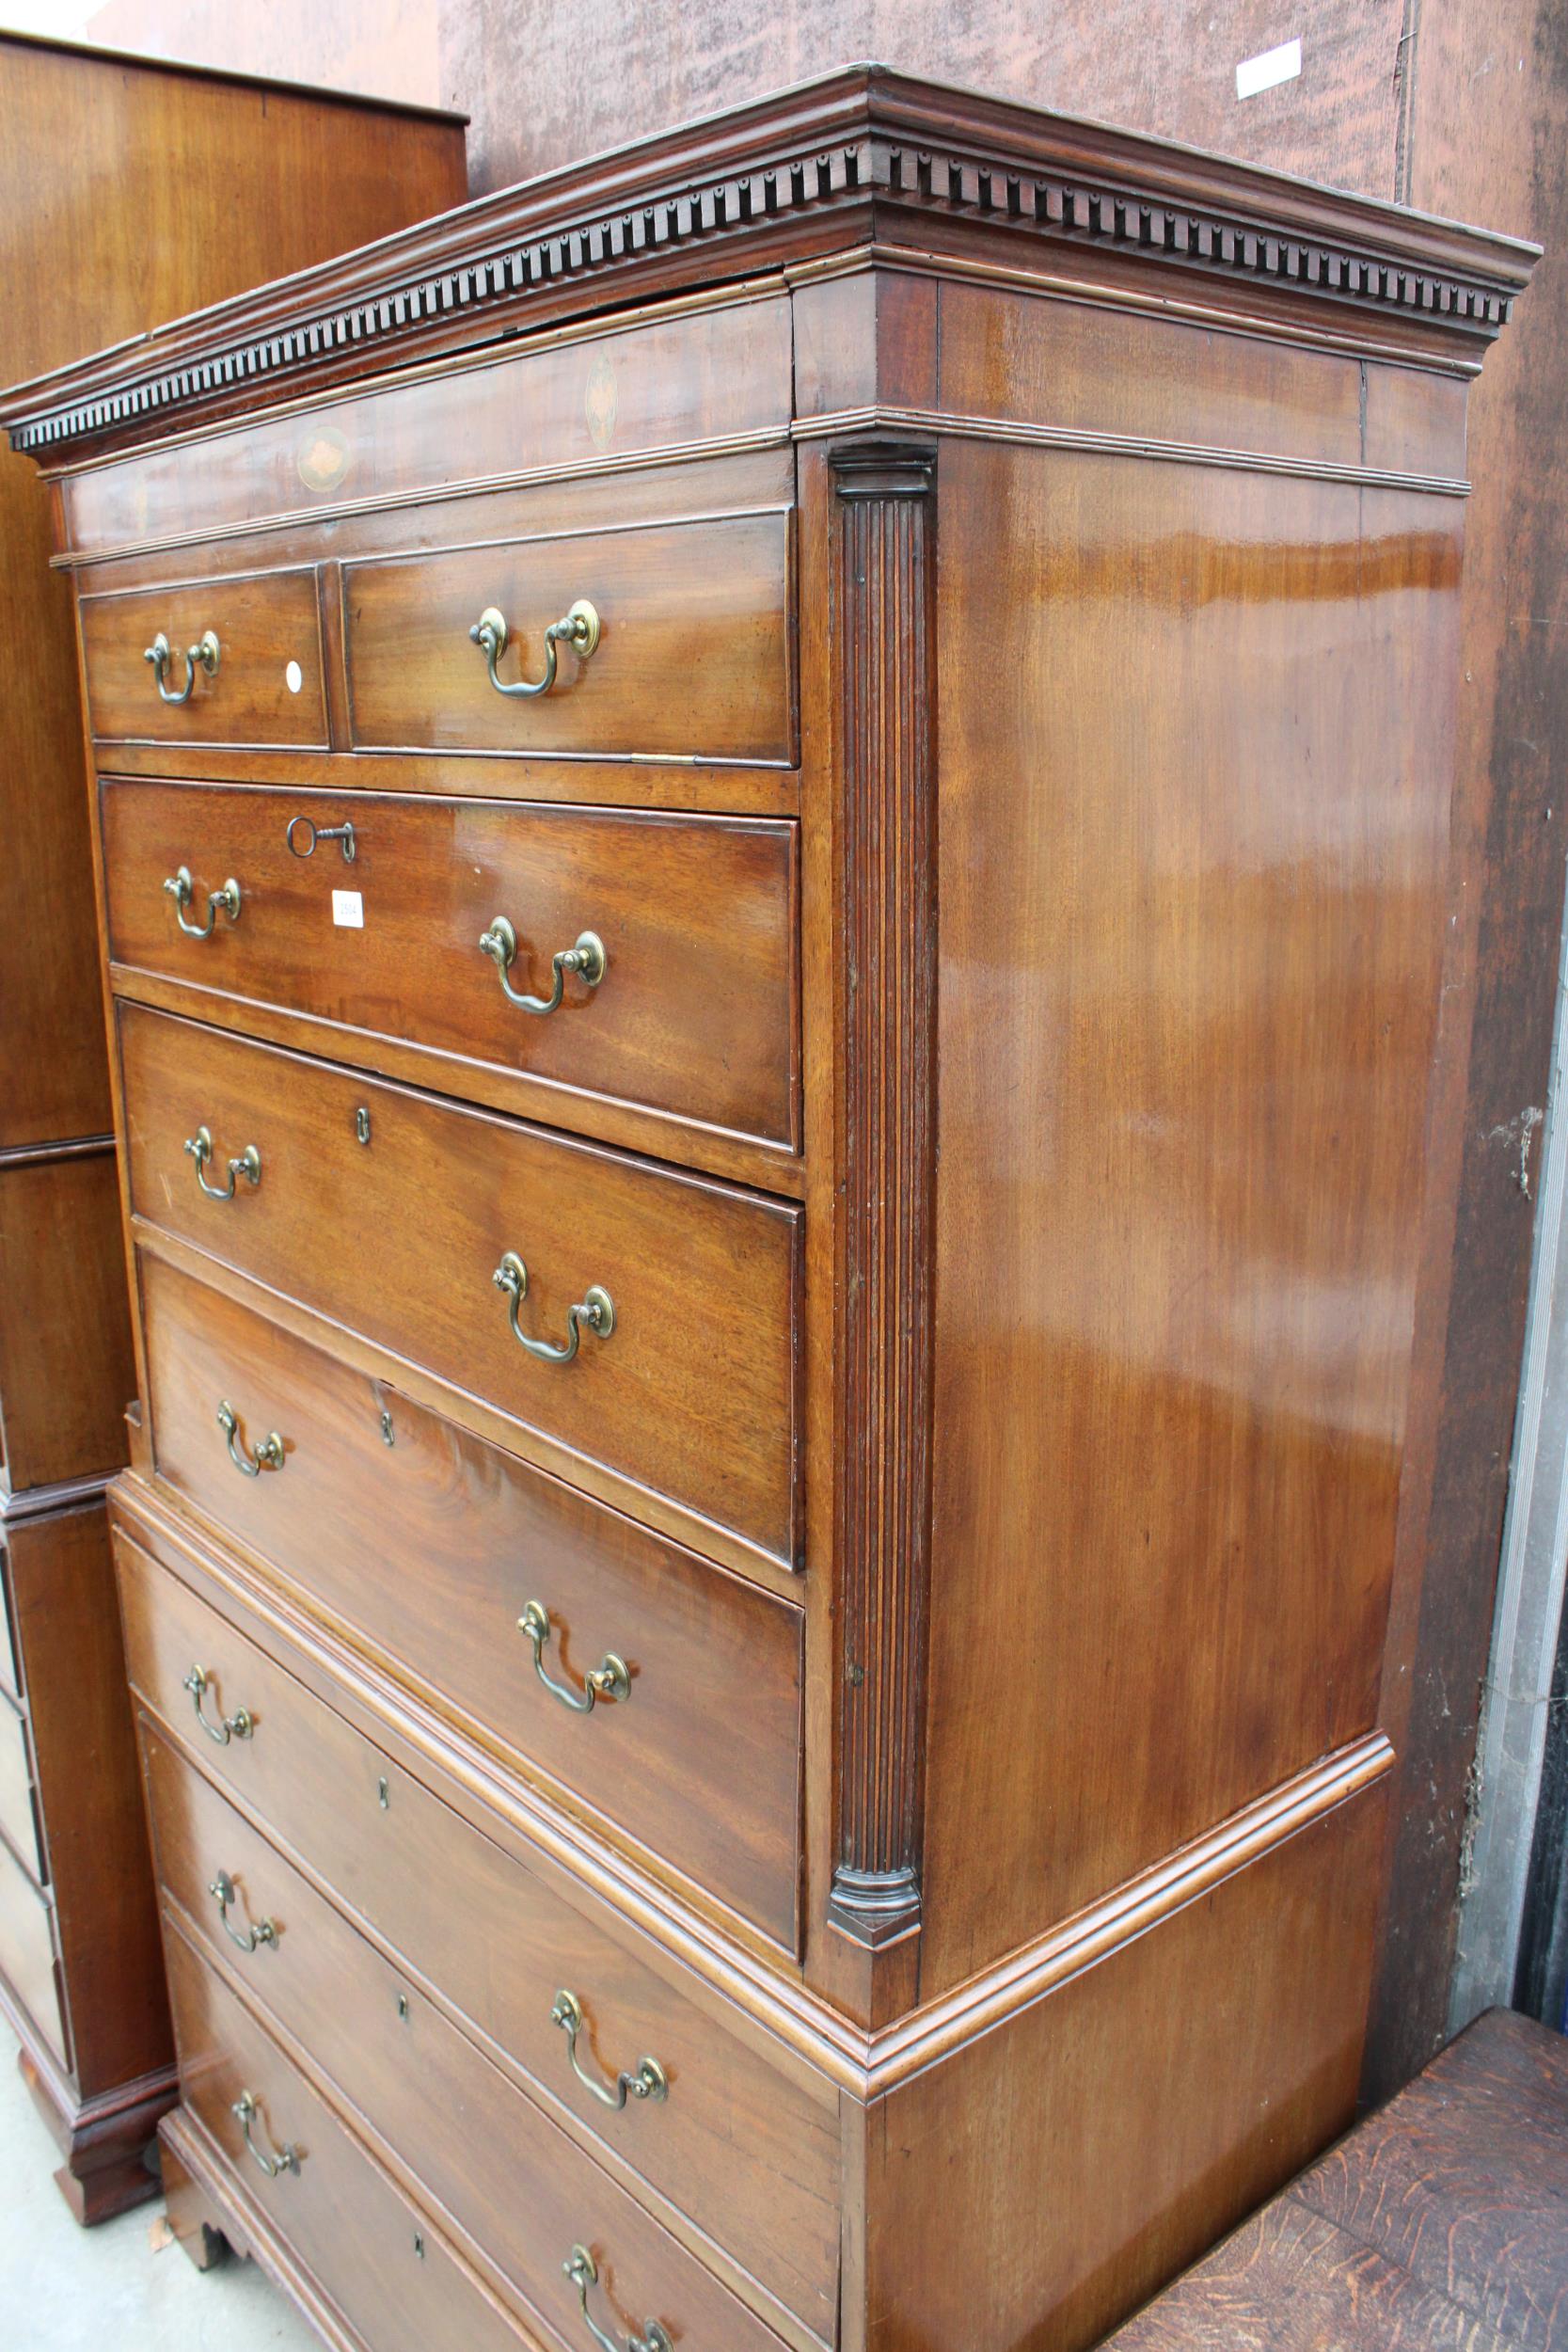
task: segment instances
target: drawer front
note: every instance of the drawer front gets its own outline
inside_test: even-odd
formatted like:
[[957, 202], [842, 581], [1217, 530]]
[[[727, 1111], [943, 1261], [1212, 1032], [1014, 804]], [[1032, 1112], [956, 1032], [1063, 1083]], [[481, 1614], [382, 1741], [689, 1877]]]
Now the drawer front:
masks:
[[[255, 1811], [292, 1859], [303, 1863], [546, 2096], [562, 2104], [824, 2337], [830, 2336], [837, 2277], [839, 2152], [834, 2094], [781, 2053], [776, 2064], [683, 1990], [673, 1964], [642, 1958], [639, 1943], [585, 1893], [579, 1906], [473, 1829], [121, 1534], [117, 1538], [130, 1678], [142, 1702], [194, 1747], [214, 1777]], [[562, 1989], [578, 1997], [586, 2023], [578, 2049], [587, 2071], [634, 2069], [651, 2055], [673, 2087], [665, 2101], [633, 2100], [612, 2114], [576, 2075], [553, 2004]], [[185, 1678], [196, 1664], [207, 1669], [203, 1711], [215, 1723], [247, 1710], [252, 1730], [221, 1745], [197, 1728]], [[270, 1899], [257, 1883], [245, 1893], [264, 1916]]]
[[[722, 2352], [774, 2352], [778, 2339], [697, 2263], [395, 1968], [150, 1729], [146, 1751], [162, 1883], [203, 1953], [238, 1972], [246, 1989], [316, 2060], [372, 2129], [416, 2169], [422, 2186], [485, 2251], [517, 2290], [571, 2339], [577, 2298], [562, 2270], [574, 2244], [589, 2243], [614, 2265], [609, 2283], [624, 2312], [660, 2316], [679, 2341]], [[233, 1897], [219, 1911], [213, 1885]], [[665, 2099], [680, 2097], [683, 2086], [671, 2081]]]
[[[322, 643], [315, 574], [308, 569], [175, 584], [129, 594], [83, 596], [79, 608], [91, 730], [99, 739], [323, 747], [327, 741]], [[211, 632], [217, 642], [217, 657], [210, 669], [186, 658]], [[145, 656], [161, 635], [170, 655], [162, 673]], [[193, 678], [184, 702], [166, 701], [159, 690], [160, 674], [166, 695], [180, 693]]]
[[[343, 571], [344, 621], [354, 740], [363, 748], [655, 755], [790, 763], [794, 756], [789, 575], [790, 516], [778, 511], [474, 546], [436, 555], [352, 564]], [[486, 650], [469, 635], [492, 608], [505, 620], [507, 641], [495, 664], [502, 685], [540, 682], [547, 673], [546, 630], [582, 601], [597, 615], [598, 643], [586, 656], [558, 641], [554, 684], [532, 697], [511, 696], [490, 682]]]
[[41, 1880], [46, 1875], [34, 1803], [32, 1776], [24, 1718], [6, 1697], [0, 1696], [0, 1832], [30, 1870]]
[[[344, 2127], [265, 2031], [174, 1929], [165, 1937], [184, 2105], [220, 2150], [245, 2201], [258, 2204], [298, 2260], [375, 2352], [432, 2352], [433, 2346], [462, 2346], [464, 2352], [530, 2352], [530, 2340]], [[256, 2152], [275, 2165], [292, 2148], [294, 2159], [269, 2178]], [[234, 2109], [243, 2100], [253, 2107], [247, 2128]]]
[[[160, 1473], [270, 1560], [394, 1675], [510, 1760], [542, 1771], [794, 1950], [796, 1942], [801, 1724], [801, 1617], [798, 1609], [639, 1528], [150, 1256], [142, 1267], [155, 1457]], [[251, 1479], [235, 1471], [215, 1410], [230, 1398], [250, 1429], [297, 1432], [280, 1474]], [[584, 1675], [610, 1652], [626, 1665], [629, 1692], [583, 1711]], [[548, 1615], [538, 1657], [518, 1621], [532, 1601]]]
[[[727, 1528], [775, 1558], [793, 1561], [798, 1210], [531, 1128], [130, 1006], [119, 1008], [133, 1201], [141, 1216], [474, 1395], [557, 1444]], [[509, 1327], [512, 1306], [526, 1338], [562, 1347], [592, 1286], [612, 1302], [613, 1328], [601, 1337], [579, 1316], [580, 1346], [572, 1362], [538, 1360]], [[254, 1147], [260, 1181], [236, 1176], [233, 1198], [214, 1200], [200, 1190]], [[528, 1292], [519, 1304], [496, 1284], [509, 1252], [525, 1265]], [[214, 1141], [206, 1170], [185, 1150], [205, 1126]], [[356, 1138], [359, 1111], [368, 1114], [368, 1144]]]
[[[302, 792], [119, 782], [101, 787], [112, 957], [116, 961], [342, 1026], [345, 1051], [366, 1059], [363, 1041], [389, 1037], [489, 1070], [646, 1106], [678, 1119], [791, 1146], [796, 1139], [795, 825], [784, 822], [354, 793], [335, 802]], [[590, 933], [603, 944], [603, 974], [594, 985], [566, 974], [556, 1010], [543, 1017], [508, 1001], [501, 966], [478, 944], [499, 915], [511, 927], [515, 950], [505, 984], [538, 1004], [551, 1001], [555, 957]], [[210, 895], [235, 879], [242, 894], [238, 922], [220, 913], [206, 937], [191, 938], [165, 884], [186, 868], [203, 924]], [[333, 841], [302, 857], [314, 828], [353, 825], [354, 864]]]
[[49, 1902], [11, 1853], [0, 1846], [0, 1974], [63, 2065], [68, 2063]]

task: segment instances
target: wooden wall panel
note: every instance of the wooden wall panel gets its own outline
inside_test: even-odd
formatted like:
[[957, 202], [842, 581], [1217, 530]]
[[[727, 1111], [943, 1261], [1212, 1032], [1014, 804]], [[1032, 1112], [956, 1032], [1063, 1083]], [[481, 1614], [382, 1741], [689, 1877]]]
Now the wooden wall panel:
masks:
[[1387, 1727], [1402, 1758], [1382, 1973], [1375, 2003], [1366, 2092], [1381, 2098], [1423, 2067], [1443, 2040], [1479, 1709], [1487, 1660], [1521, 1360], [1563, 895], [1563, 768], [1568, 750], [1568, 465], [1561, 422], [1568, 399], [1568, 23], [1559, 0], [1422, 0], [1403, 199], [1541, 241], [1546, 255], [1471, 399], [1461, 721], [1443, 1026], [1429, 1150], [1419, 1363], [1424, 1390], [1414, 1401], [1386, 1693]]
[[[754, 16], [715, 0], [630, 9], [618, 0], [351, 0], [326, 16], [308, 0], [271, 0], [264, 10], [236, 12], [222, 0], [109, 0], [88, 26], [89, 38], [238, 70], [267, 72], [468, 110], [470, 179], [476, 195], [618, 143], [638, 132], [695, 118], [856, 59], [875, 57], [893, 67], [1182, 139], [1385, 197], [1394, 194], [1404, 0], [1328, 0], [1287, 22], [1275, 0], [1178, 0], [1152, 15], [1142, 6], [999, 10], [977, 0], [803, 0]], [[1235, 64], [1307, 28], [1301, 77], [1241, 104], [1236, 99]]]

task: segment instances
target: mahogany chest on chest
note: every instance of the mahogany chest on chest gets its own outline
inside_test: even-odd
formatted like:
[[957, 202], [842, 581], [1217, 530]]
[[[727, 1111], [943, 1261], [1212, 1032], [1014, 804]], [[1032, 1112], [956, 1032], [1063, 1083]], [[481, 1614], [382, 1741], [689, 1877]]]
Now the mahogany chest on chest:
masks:
[[1528, 248], [1193, 154], [860, 69], [518, 189], [8, 398], [0, 416], [55, 482], [59, 560], [76, 585], [143, 1425], [112, 1510], [182, 2074], [164, 2141], [178, 2223], [198, 2252], [210, 2224], [266, 2263], [336, 2345], [964, 2352], [1085, 2345], [1314, 2153], [1352, 2113], [1384, 1856], [1381, 1659], [1403, 1438], [1453, 739], [1466, 382], [1528, 273]]

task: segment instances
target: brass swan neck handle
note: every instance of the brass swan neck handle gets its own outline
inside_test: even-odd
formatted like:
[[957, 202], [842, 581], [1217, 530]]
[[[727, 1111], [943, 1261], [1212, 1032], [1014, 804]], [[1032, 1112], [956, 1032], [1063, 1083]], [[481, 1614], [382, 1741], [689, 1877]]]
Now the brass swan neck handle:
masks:
[[513, 698], [534, 698], [547, 693], [556, 684], [559, 644], [569, 644], [582, 662], [592, 658], [600, 642], [601, 625], [595, 608], [585, 599], [578, 599], [566, 613], [545, 629], [545, 674], [537, 681], [502, 682], [496, 667], [509, 642], [508, 625], [499, 607], [487, 607], [468, 631], [469, 638], [484, 653], [490, 684], [499, 693]]

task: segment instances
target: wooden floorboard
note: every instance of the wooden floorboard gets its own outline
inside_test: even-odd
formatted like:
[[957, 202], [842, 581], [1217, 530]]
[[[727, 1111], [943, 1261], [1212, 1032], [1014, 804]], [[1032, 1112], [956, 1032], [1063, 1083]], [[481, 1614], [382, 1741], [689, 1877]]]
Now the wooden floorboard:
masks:
[[1501, 2010], [1481, 2019], [1400, 2095], [1360, 2126], [1110, 2340], [1110, 2352], [1568, 2352], [1568, 2040]]

